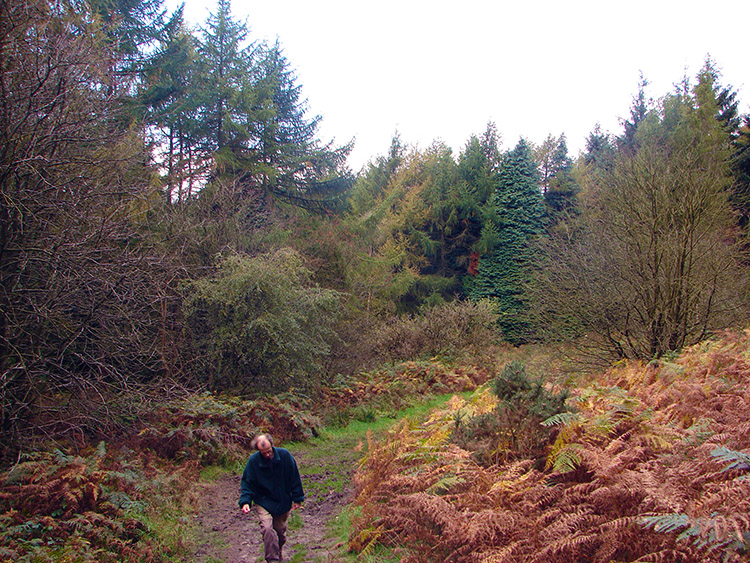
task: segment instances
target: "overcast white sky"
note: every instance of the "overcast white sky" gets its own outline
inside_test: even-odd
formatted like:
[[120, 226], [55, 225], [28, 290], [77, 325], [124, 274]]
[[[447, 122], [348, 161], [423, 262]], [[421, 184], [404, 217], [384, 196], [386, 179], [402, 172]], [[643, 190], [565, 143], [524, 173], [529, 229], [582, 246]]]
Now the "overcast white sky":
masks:
[[[248, 23], [251, 39], [279, 40], [301, 84], [311, 115], [322, 115], [320, 138], [340, 144], [357, 139], [349, 164], [355, 172], [374, 157], [386, 153], [396, 130], [405, 143], [425, 148], [439, 138], [459, 153], [472, 134], [482, 134], [488, 121], [495, 121], [505, 148], [512, 148], [521, 136], [534, 143], [540, 143], [549, 135], [566, 134], [570, 155], [575, 156], [598, 121], [605, 132], [620, 133], [619, 119], [627, 116], [642, 71], [649, 83], [646, 94], [658, 99], [686, 75], [693, 79], [709, 54], [722, 74], [722, 82], [738, 89], [742, 113], [750, 112], [750, 65], [747, 48], [747, 23], [750, 19], [750, 0], [725, 0], [720, 3], [692, 0], [497, 0], [493, 1], [393, 0], [233, 0], [233, 16]], [[202, 24], [216, 3], [187, 1], [186, 18], [191, 26]], [[179, 5], [176, 0], [168, 0], [167, 6]]]

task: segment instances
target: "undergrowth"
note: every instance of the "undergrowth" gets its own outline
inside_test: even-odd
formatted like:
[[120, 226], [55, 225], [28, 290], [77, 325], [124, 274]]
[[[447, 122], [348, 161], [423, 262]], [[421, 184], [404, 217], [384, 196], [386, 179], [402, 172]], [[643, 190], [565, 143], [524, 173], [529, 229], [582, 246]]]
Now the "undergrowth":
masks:
[[189, 560], [194, 548], [192, 522], [183, 515], [194, 512], [195, 494], [193, 484], [198, 480], [201, 468], [216, 465], [230, 467], [246, 457], [251, 437], [258, 431], [272, 429], [281, 440], [304, 439], [314, 435], [321, 422], [298, 404], [276, 398], [252, 401], [206, 393], [164, 405], [143, 415], [133, 432], [108, 445], [104, 443], [77, 451], [32, 452], [22, 457], [16, 465], [0, 475], [0, 561], [45, 562], [49, 561], [152, 562]]
[[[750, 333], [729, 333], [666, 359], [646, 364], [623, 362], [605, 373], [565, 380], [571, 392], [564, 406], [555, 378], [520, 377], [517, 364], [511, 377], [491, 379], [492, 369], [448, 368], [436, 359], [381, 368], [331, 387], [317, 402], [288, 397], [252, 401], [212, 394], [199, 395], [143, 413], [134, 432], [110, 443], [74, 450], [29, 453], [0, 476], [0, 561], [184, 561], [192, 557], [192, 492], [202, 470], [209, 467], [237, 468], [247, 457], [250, 437], [258, 431], [272, 431], [281, 441], [303, 443], [307, 454], [320, 459], [305, 466], [324, 470], [330, 459], [329, 446], [360, 434], [361, 452], [347, 442], [348, 456], [367, 454], [355, 476], [356, 504], [340, 516], [339, 533], [348, 529], [347, 546], [357, 561], [410, 563], [628, 561], [732, 562], [748, 560], [750, 526]], [[428, 414], [405, 417], [388, 431], [398, 410], [432, 394], [464, 392]], [[493, 419], [498, 433], [491, 449], [479, 438]], [[344, 488], [344, 474], [332, 491]], [[519, 436], [534, 437], [525, 447]], [[521, 415], [508, 418], [507, 409]]]
[[750, 535], [750, 464], [750, 331], [702, 343], [671, 360], [645, 364], [624, 362], [596, 378], [580, 381], [568, 402], [574, 410], [550, 415], [544, 427], [553, 441], [547, 447], [547, 467], [538, 468], [531, 457], [502, 457], [493, 464], [477, 464], [472, 451], [451, 441], [457, 420], [496, 413], [498, 398], [487, 389], [478, 390], [470, 401], [455, 399], [422, 424], [403, 422], [380, 441], [370, 441], [368, 457], [356, 477], [356, 504], [360, 509], [349, 538], [349, 548], [365, 554], [379, 544], [401, 551], [403, 562], [588, 562], [633, 561], [727, 562], [747, 560]]
[[352, 421], [370, 422], [380, 416], [392, 415], [428, 397], [451, 392], [461, 392], [473, 390], [488, 380], [492, 373], [492, 368], [482, 368], [474, 366], [449, 366], [436, 358], [427, 360], [403, 362], [360, 374], [354, 378], [342, 381], [325, 389], [325, 402], [319, 413], [328, 426], [345, 426]]
[[[284, 396], [253, 400], [226, 395], [206, 393], [171, 402], [142, 413], [133, 431], [108, 444], [102, 443], [76, 450], [60, 448], [53, 452], [35, 452], [24, 455], [15, 466], [0, 474], [0, 562], [112, 561], [153, 562], [191, 560], [198, 534], [192, 519], [185, 517], [196, 510], [195, 484], [203, 471], [236, 470], [246, 462], [252, 436], [261, 431], [271, 431], [280, 442], [307, 442], [310, 453], [324, 440], [321, 419], [340, 407], [354, 423], [350, 432], [364, 434], [363, 427], [393, 423], [386, 416], [407, 405], [416, 405], [435, 392], [472, 389], [486, 376], [476, 370], [449, 369], [435, 361], [407, 363], [370, 374], [362, 374], [350, 394], [341, 386], [315, 402], [305, 398]], [[343, 443], [340, 435], [320, 449], [320, 467], [331, 462], [326, 453], [331, 443]], [[346, 464], [354, 466], [360, 454], [349, 442]], [[341, 475], [337, 487], [342, 490], [348, 476]], [[345, 432], [334, 427], [328, 433]], [[310, 481], [311, 493], [315, 493], [314, 481]]]

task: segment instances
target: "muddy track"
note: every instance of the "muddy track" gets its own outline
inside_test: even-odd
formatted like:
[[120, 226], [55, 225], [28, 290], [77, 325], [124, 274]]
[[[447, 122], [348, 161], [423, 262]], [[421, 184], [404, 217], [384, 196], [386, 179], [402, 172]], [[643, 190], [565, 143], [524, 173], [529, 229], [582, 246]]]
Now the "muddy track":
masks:
[[[337, 517], [352, 497], [351, 479], [358, 455], [353, 448], [337, 444], [338, 448], [326, 449], [331, 452], [330, 456], [315, 455], [310, 446], [303, 445], [292, 451], [300, 469], [307, 499], [303, 508], [291, 516], [288, 542], [284, 549], [284, 560], [293, 563], [332, 563], [341, 561], [340, 555], [345, 548], [337, 539], [330, 536], [329, 523]], [[237, 504], [240, 488], [240, 474], [223, 476], [213, 482], [202, 485], [198, 512], [194, 517], [199, 526], [199, 545], [193, 560], [200, 563], [252, 563], [264, 561], [262, 556], [263, 550], [259, 528], [253, 514], [242, 514]]]

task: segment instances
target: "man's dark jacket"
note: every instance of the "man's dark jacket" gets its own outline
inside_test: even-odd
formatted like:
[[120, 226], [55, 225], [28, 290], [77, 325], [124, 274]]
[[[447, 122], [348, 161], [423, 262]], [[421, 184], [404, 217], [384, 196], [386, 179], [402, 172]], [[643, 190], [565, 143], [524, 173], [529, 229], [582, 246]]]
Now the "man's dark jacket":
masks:
[[290, 511], [293, 502], [302, 503], [305, 498], [300, 476], [295, 460], [289, 451], [283, 448], [273, 447], [274, 455], [272, 459], [267, 459], [258, 452], [250, 456], [243, 473], [241, 481], [241, 493], [238, 506], [257, 504], [261, 506], [273, 515], [281, 515]]

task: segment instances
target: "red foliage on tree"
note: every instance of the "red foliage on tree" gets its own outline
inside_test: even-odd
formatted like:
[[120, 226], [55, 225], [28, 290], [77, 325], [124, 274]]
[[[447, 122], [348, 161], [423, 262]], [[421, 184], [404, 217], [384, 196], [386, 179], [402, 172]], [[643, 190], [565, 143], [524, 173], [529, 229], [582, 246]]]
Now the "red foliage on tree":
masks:
[[470, 252], [470, 259], [468, 269], [467, 271], [469, 275], [475, 276], [478, 272], [479, 262], [479, 254], [475, 252]]

